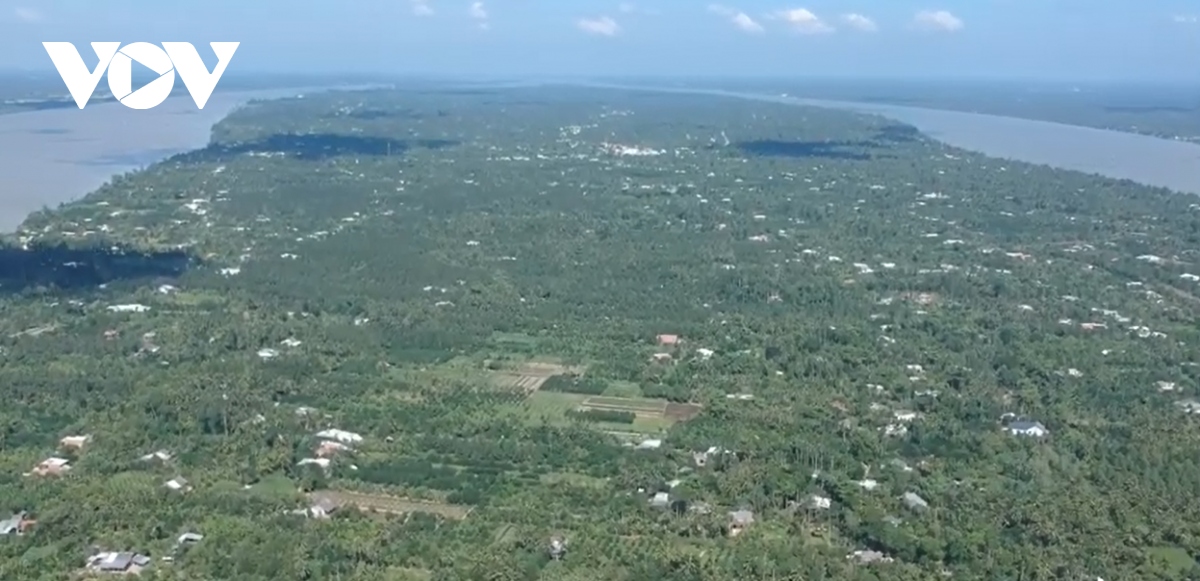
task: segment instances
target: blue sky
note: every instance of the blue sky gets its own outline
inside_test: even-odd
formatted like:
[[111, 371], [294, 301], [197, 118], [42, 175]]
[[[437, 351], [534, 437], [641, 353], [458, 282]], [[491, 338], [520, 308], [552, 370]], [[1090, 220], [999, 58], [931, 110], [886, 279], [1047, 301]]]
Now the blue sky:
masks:
[[722, 0], [716, 5], [703, 0], [644, 0], [626, 3], [595, 0], [237, 0], [154, 0], [40, 0], [25, 4], [4, 0], [0, 4], [0, 67], [54, 70], [40, 42], [70, 40], [91, 56], [82, 43], [98, 41], [193, 41], [211, 59], [208, 41], [240, 41], [242, 45], [230, 65], [229, 73], [265, 70], [524, 75], [558, 74], [981, 77], [1060, 79], [1155, 79], [1200, 82], [1200, 0]]

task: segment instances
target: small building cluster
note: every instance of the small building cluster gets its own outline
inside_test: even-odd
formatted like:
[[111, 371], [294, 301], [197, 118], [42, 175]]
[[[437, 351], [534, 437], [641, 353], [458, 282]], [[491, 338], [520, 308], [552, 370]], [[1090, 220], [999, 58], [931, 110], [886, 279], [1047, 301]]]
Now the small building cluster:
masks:
[[94, 554], [87, 560], [86, 569], [95, 573], [122, 574], [138, 574], [151, 563], [150, 557], [139, 553], [129, 552], [113, 552], [105, 551]]
[[44, 460], [34, 467], [27, 475], [42, 476], [58, 476], [63, 474], [71, 469], [69, 460], [59, 457], [52, 457]]
[[328, 497], [319, 497], [307, 508], [298, 509], [290, 512], [295, 514], [315, 519], [327, 519], [340, 509], [340, 505], [336, 501]]
[[17, 535], [23, 535], [32, 526], [37, 522], [29, 518], [26, 512], [21, 511], [4, 520], [0, 521], [0, 536]]
[[339, 429], [326, 429], [316, 433], [315, 436], [321, 440], [314, 452], [314, 457], [306, 458], [299, 461], [297, 465], [316, 465], [325, 470], [329, 468], [332, 458], [342, 453], [353, 451], [353, 445], [362, 442], [364, 438], [359, 434]]

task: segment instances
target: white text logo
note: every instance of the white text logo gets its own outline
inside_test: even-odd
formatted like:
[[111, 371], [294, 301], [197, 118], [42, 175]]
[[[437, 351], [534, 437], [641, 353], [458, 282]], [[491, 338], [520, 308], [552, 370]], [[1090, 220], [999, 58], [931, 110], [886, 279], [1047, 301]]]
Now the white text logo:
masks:
[[[108, 84], [112, 93], [122, 104], [133, 109], [150, 109], [160, 104], [170, 96], [177, 72], [199, 109], [203, 109], [240, 43], [236, 42], [209, 42], [218, 62], [210, 73], [192, 44], [184, 42], [163, 42], [161, 47], [147, 42], [135, 42], [122, 47], [120, 42], [94, 42], [90, 44], [98, 59], [95, 70], [89, 71], [77, 49], [70, 42], [44, 42], [43, 45], [79, 108], [83, 109], [97, 87], [100, 77], [107, 71]], [[159, 75], [157, 79], [136, 90], [132, 89], [132, 64], [134, 60]]]

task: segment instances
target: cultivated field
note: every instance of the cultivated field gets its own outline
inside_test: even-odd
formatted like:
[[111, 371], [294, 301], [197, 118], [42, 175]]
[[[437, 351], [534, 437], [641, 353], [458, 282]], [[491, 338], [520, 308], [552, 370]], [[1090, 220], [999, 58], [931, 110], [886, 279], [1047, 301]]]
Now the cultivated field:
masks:
[[699, 415], [703, 409], [701, 405], [688, 403], [687, 404], [673, 403], [668, 403], [664, 413], [664, 417], [673, 422], [689, 421]]
[[549, 362], [534, 362], [525, 363], [516, 369], [494, 372], [493, 377], [497, 385], [502, 388], [521, 392], [527, 396], [536, 392], [552, 376], [571, 373], [576, 374], [582, 373], [584, 369], [577, 366], [573, 367]]
[[663, 418], [668, 405], [667, 401], [601, 396], [589, 396], [582, 401], [579, 406], [579, 410], [587, 410], [625, 412], [634, 413], [637, 417], [654, 418]]
[[638, 418], [659, 419], [671, 420], [672, 422], [687, 421], [700, 413], [701, 406], [694, 404], [684, 404], [672, 403], [662, 400], [643, 399], [601, 396], [588, 396], [579, 405], [579, 409], [588, 410], [626, 412], [635, 414]]
[[330, 499], [339, 506], [352, 506], [367, 512], [378, 512], [392, 514], [426, 513], [439, 515], [445, 518], [459, 520], [466, 517], [471, 512], [471, 507], [420, 500], [416, 500], [386, 495], [343, 491], [331, 491], [327, 490], [314, 492], [309, 494], [310, 499], [315, 501], [322, 498]]

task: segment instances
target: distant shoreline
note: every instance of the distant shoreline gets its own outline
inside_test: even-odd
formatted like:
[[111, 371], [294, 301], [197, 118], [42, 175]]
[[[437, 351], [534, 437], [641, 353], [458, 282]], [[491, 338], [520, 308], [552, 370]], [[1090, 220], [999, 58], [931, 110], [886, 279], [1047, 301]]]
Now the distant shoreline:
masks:
[[[6, 177], [6, 186], [0, 199], [0, 232], [11, 233], [33, 212], [81, 199], [107, 182], [115, 175], [145, 167], [179, 153], [202, 148], [209, 143], [212, 127], [242, 104], [257, 99], [274, 99], [302, 93], [377, 88], [383, 84], [334, 87], [304, 87], [238, 91], [214, 94], [204, 110], [196, 110], [188, 96], [172, 97], [155, 109], [137, 112], [114, 102], [95, 103], [84, 108], [55, 108], [0, 115], [0, 145], [6, 153], [0, 160], [0, 168]], [[1096, 174], [1186, 193], [1200, 194], [1200, 145], [1130, 133], [1010, 117], [956, 111], [870, 103], [819, 100], [711, 89], [614, 85], [595, 83], [531, 83], [502, 84], [507, 87], [566, 86], [703, 95], [832, 108], [883, 116], [917, 127], [922, 133], [953, 146], [995, 157]]]
[[1200, 144], [1133, 133], [1037, 120], [961, 111], [872, 103], [825, 100], [714, 89], [581, 83], [568, 85], [604, 89], [704, 95], [795, 105], [829, 108], [882, 116], [916, 127], [924, 134], [952, 146], [994, 157], [1126, 180], [1183, 193], [1200, 195]]
[[197, 110], [189, 96], [173, 96], [156, 108], [148, 110], [131, 110], [115, 102], [91, 103], [83, 109], [73, 107], [14, 112], [0, 115], [0, 167], [5, 177], [5, 187], [0, 198], [0, 232], [13, 233], [33, 212], [78, 200], [95, 191], [116, 175], [142, 168], [177, 154], [205, 147], [211, 139], [212, 127], [242, 105], [255, 99], [276, 99], [305, 93], [372, 88], [368, 86], [302, 87], [238, 91], [214, 94], [203, 110]]

